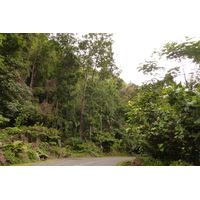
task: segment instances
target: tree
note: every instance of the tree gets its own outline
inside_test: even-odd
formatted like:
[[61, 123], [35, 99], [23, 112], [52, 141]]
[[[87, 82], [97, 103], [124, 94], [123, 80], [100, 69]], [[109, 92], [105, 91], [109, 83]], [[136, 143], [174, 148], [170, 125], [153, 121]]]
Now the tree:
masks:
[[[169, 164], [172, 161], [180, 159], [199, 166], [200, 160], [199, 146], [200, 142], [199, 131], [199, 122], [200, 112], [199, 108], [200, 104], [199, 86], [198, 77], [193, 75], [194, 79], [187, 79], [184, 86], [180, 83], [178, 84], [173, 80], [180, 72], [180, 68], [173, 68], [165, 74], [162, 80], [154, 79], [140, 87], [140, 91], [137, 97], [132, 100], [129, 104], [129, 110], [126, 114], [128, 118], [129, 132], [133, 141], [133, 145], [132, 150], [137, 152], [149, 154], [155, 158], [158, 158]], [[198, 54], [199, 42], [187, 42], [179, 44], [174, 43], [168, 44], [163, 48], [161, 52], [163, 56], [166, 55], [170, 59], [180, 59], [187, 58], [191, 59], [196, 65], [199, 61]], [[153, 74], [155, 69], [157, 71], [157, 62], [153, 63], [153, 67], [151, 62], [149, 62], [140, 69]]]
[[[91, 85], [95, 85], [95, 78], [102, 80], [109, 78], [111, 74], [113, 74], [116, 69], [114, 62], [112, 48], [112, 42], [111, 35], [109, 34], [87, 34], [83, 36], [83, 40], [81, 40], [79, 44], [80, 52], [79, 56], [82, 64], [83, 75], [84, 79], [82, 91], [80, 117], [80, 126], [79, 130], [80, 138], [83, 138], [83, 126], [85, 109], [86, 95], [88, 84], [91, 86]], [[91, 92], [90, 97], [91, 95], [90, 102], [92, 101], [92, 96], [93, 94]], [[98, 74], [97, 76], [95, 75]]]
[[31, 92], [25, 83], [26, 77], [28, 76], [28, 72], [27, 61], [24, 57], [24, 49], [26, 45], [26, 41], [23, 38], [21, 34], [16, 34], [2, 34], [1, 40], [0, 53], [1, 58], [0, 63], [0, 89], [1, 93], [0, 98], [0, 112], [4, 114], [4, 116], [12, 118], [11, 123], [13, 122], [15, 118], [19, 115], [25, 104], [31, 100], [32, 96]]
[[22, 126], [43, 126], [57, 129], [61, 136], [62, 142], [66, 142], [69, 137], [79, 137], [85, 140], [89, 139], [103, 146], [105, 151], [110, 151], [113, 144], [124, 137], [124, 120], [125, 106], [121, 104], [119, 96], [121, 90], [125, 85], [124, 81], [119, 78], [119, 71], [114, 61], [112, 47], [113, 42], [112, 38], [112, 34], [87, 34], [80, 38], [75, 34], [69, 33], [51, 34], [33, 33], [29, 34], [25, 33], [10, 33], [6, 34], [0, 34], [0, 121], [1, 127], [12, 126], [14, 131], [23, 129]]
[[[188, 75], [188, 77], [182, 64], [181, 66], [185, 82], [185, 85], [190, 88], [191, 88], [196, 85], [200, 81], [199, 77], [200, 73], [199, 62], [200, 64], [200, 55], [199, 57], [200, 49], [200, 41], [192, 40], [194, 39], [186, 37], [186, 41], [181, 43], [173, 42], [165, 44], [160, 53], [161, 56], [166, 56], [168, 60], [169, 59], [179, 61], [177, 62], [181, 63], [185, 60], [189, 60], [192, 61], [193, 64], [188, 65], [187, 68], [193, 68]], [[180, 72], [180, 68], [176, 68], [176, 70]]]
[[55, 103], [56, 121], [56, 128], [59, 124], [60, 129], [66, 129], [70, 122], [72, 127], [69, 132], [76, 132], [76, 110], [77, 88], [77, 83], [80, 78], [81, 80], [80, 74], [81, 76], [80, 66], [81, 66], [79, 57], [78, 56], [78, 52], [79, 50], [77, 46], [78, 41], [74, 34], [57, 34], [54, 38], [53, 36], [54, 41], [58, 42], [58, 45], [56, 51], [59, 52], [56, 66], [54, 69], [54, 80], [56, 85], [56, 89], [53, 96], [53, 99]]

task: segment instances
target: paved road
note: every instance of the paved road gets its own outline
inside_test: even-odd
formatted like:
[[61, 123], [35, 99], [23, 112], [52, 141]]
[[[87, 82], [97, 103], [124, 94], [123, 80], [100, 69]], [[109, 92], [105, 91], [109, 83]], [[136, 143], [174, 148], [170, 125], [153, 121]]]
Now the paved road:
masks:
[[98, 158], [94, 157], [96, 158], [72, 158], [60, 159], [53, 161], [48, 161], [34, 164], [34, 166], [115, 166], [119, 163], [125, 161], [131, 160], [135, 158], [133, 157], [102, 157]]

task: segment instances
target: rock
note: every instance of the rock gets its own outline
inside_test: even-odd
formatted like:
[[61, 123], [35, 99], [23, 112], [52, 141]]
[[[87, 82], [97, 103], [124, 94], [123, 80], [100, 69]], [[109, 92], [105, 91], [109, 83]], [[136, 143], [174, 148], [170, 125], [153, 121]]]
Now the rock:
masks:
[[39, 156], [39, 158], [44, 160], [50, 157], [48, 156], [40, 150], [37, 150], [37, 152]]
[[45, 159], [50, 158], [46, 155], [44, 154], [40, 154], [42, 155], [39, 155], [40, 159]]
[[0, 150], [0, 165], [2, 165], [6, 164], [6, 158], [3, 152], [3, 151]]

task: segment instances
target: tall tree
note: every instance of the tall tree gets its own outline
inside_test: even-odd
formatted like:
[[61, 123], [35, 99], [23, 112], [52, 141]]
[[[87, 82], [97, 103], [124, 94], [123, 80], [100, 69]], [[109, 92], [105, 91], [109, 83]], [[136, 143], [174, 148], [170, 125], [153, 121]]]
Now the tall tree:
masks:
[[[98, 74], [98, 78], [102, 80], [109, 78], [112, 73], [116, 70], [116, 66], [115, 66], [113, 57], [112, 46], [113, 40], [112, 42], [111, 34], [85, 34], [79, 44], [80, 52], [79, 54], [82, 65], [83, 74], [84, 78], [81, 101], [80, 120], [80, 124], [79, 133], [81, 138], [83, 138], [83, 126], [85, 109], [86, 93], [88, 85], [89, 84], [94, 84], [96, 74]], [[90, 100], [91, 102], [91, 97]]]

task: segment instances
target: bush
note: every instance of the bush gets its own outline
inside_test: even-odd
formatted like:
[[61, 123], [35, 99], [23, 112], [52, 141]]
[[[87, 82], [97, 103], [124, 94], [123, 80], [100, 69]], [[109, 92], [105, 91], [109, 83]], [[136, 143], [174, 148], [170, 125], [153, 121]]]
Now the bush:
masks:
[[0, 129], [0, 142], [5, 143], [3, 142], [7, 143], [11, 143], [12, 141], [11, 142], [11, 137], [10, 137], [5, 129]]
[[120, 139], [119, 140], [115, 140], [115, 141], [111, 148], [111, 151], [116, 152], [127, 153], [126, 148], [126, 144], [124, 140]]
[[6, 143], [11, 143], [12, 141], [19, 140], [21, 139], [20, 135], [22, 131], [22, 130], [16, 127], [8, 127], [4, 129], [1, 129], [0, 132], [0, 141], [4, 141]]
[[6, 132], [10, 135], [16, 135], [17, 133], [17, 135], [21, 133], [22, 131], [20, 128], [16, 127], [8, 127], [4, 129], [6, 130]]
[[20, 163], [25, 163], [29, 161], [29, 158], [27, 153], [25, 152], [21, 153], [20, 152], [17, 156], [19, 164]]
[[6, 158], [6, 162], [9, 164], [15, 164], [19, 162], [19, 161], [15, 156], [15, 152], [14, 154], [11, 150], [7, 150], [7, 152], [6, 150], [4, 154]]
[[87, 153], [91, 154], [92, 155], [97, 156], [97, 155], [102, 153], [101, 149], [95, 145], [92, 141], [88, 141], [84, 143], [84, 152]]
[[158, 159], [154, 159], [153, 157], [142, 157], [141, 161], [142, 159], [142, 165], [145, 166], [164, 166], [165, 165], [162, 161]]
[[4, 126], [4, 125], [10, 121], [10, 119], [3, 117], [0, 113], [0, 127]]
[[106, 133], [103, 133], [97, 137], [97, 139], [99, 142], [100, 147], [102, 147], [104, 153], [106, 153], [110, 152], [112, 147], [116, 140], [115, 140], [113, 135], [110, 133], [104, 132]]
[[50, 153], [54, 156], [61, 157], [62, 151], [61, 153], [61, 148], [60, 147], [52, 146], [49, 148]]
[[137, 99], [129, 104], [130, 111], [127, 114], [129, 127], [132, 133], [136, 149], [132, 148], [134, 150], [138, 149], [140, 152], [150, 154], [153, 158], [157, 158], [163, 160], [174, 161], [180, 159], [193, 164], [198, 165], [200, 164], [200, 137], [199, 133], [200, 119], [200, 92], [197, 90], [191, 90], [182, 86], [183, 85], [179, 84], [165, 89], [151, 90], [151, 88], [145, 89], [139, 94]]
[[32, 149], [28, 149], [26, 152], [28, 156], [29, 159], [32, 160], [39, 160], [39, 156], [37, 152], [36, 151]]
[[180, 159], [181, 160], [175, 161], [174, 161], [169, 165], [172, 166], [191, 166], [193, 165], [189, 163]]
[[[55, 157], [67, 157], [67, 153], [65, 148], [61, 148], [60, 141], [60, 137], [58, 131], [55, 129], [50, 129], [45, 127], [39, 126], [32, 126], [28, 127], [10, 127], [0, 130], [0, 140], [1, 144], [0, 149], [0, 165], [9, 164], [15, 164], [28, 162], [30, 160], [34, 161], [36, 160], [40, 160], [40, 157], [44, 157], [47, 158], [51, 156]], [[68, 142], [72, 145], [72, 149], [76, 151], [83, 152], [85, 148], [83, 142], [80, 138], [71, 138]]]
[[57, 146], [57, 143], [55, 142], [48, 142], [50, 146]]
[[72, 146], [73, 151], [74, 150], [83, 151], [84, 150], [84, 146], [83, 145], [84, 141], [80, 138], [70, 137], [72, 138], [69, 138], [66, 144]]

